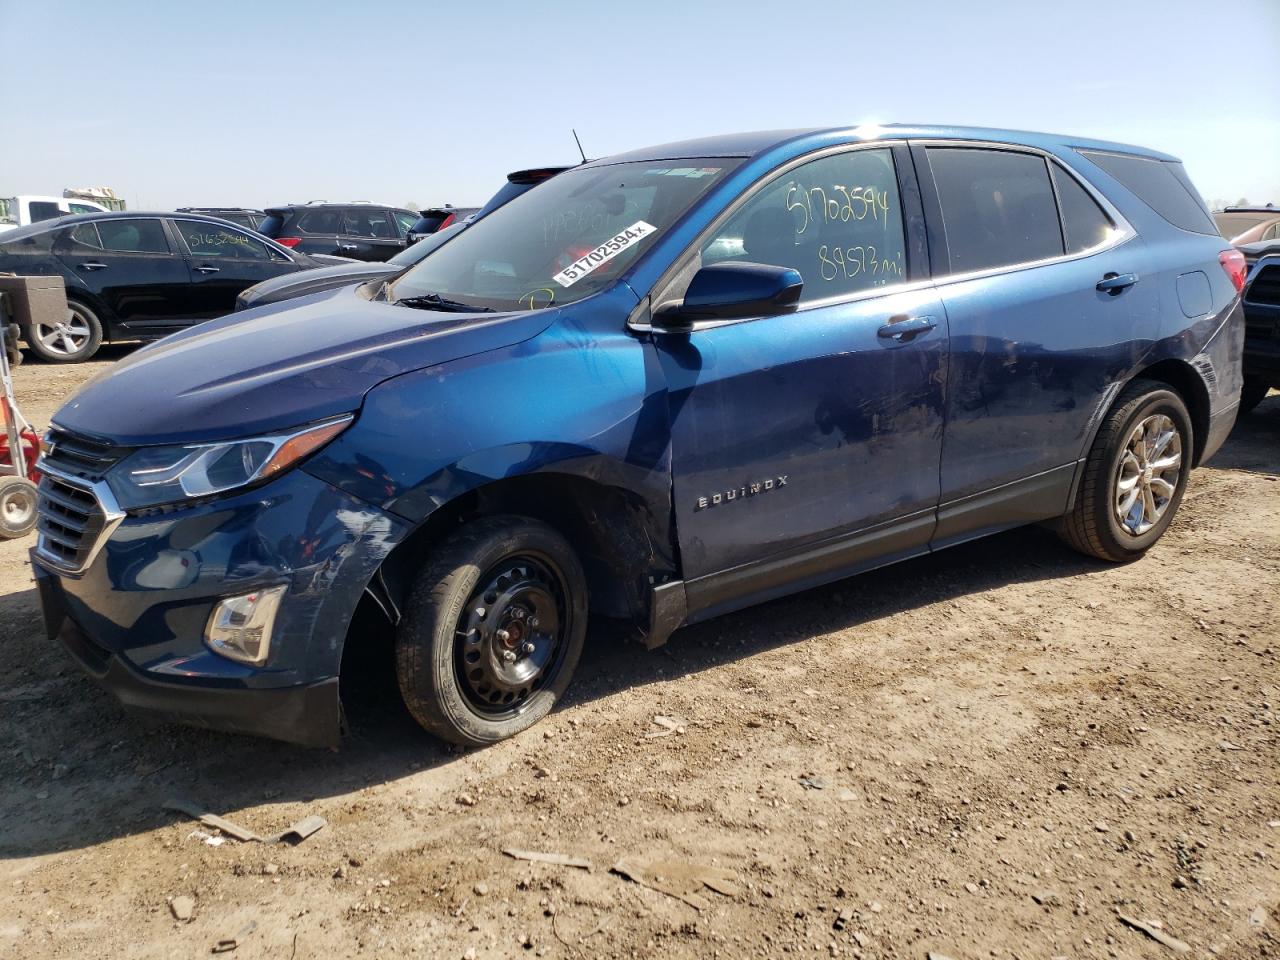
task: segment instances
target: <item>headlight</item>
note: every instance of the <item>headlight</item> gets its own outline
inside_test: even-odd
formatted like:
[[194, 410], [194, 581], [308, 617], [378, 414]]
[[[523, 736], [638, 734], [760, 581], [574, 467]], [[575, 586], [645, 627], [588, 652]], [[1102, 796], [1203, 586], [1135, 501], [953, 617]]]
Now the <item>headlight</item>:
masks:
[[216, 494], [270, 478], [328, 443], [352, 422], [353, 416], [339, 418], [285, 433], [220, 443], [143, 448], [128, 457], [110, 471], [106, 479], [120, 506], [125, 510], [149, 507]]

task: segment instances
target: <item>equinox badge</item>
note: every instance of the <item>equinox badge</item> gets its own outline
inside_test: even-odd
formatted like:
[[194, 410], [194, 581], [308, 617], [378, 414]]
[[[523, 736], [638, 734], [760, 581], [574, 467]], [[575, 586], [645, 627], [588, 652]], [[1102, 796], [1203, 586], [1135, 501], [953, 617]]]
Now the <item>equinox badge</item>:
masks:
[[696, 510], [701, 510], [739, 499], [743, 499], [786, 486], [789, 479], [788, 475], [781, 475], [762, 481], [752, 482], [739, 487], [697, 498]]

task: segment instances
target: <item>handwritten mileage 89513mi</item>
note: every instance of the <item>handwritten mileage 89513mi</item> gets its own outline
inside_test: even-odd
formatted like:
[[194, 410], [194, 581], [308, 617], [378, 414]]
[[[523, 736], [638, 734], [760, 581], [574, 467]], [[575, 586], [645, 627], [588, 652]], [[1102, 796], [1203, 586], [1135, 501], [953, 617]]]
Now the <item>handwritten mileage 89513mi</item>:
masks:
[[886, 284], [892, 279], [899, 278], [903, 275], [902, 255], [901, 251], [892, 259], [881, 259], [874, 245], [855, 245], [846, 247], [823, 244], [817, 250], [821, 276], [824, 281], [832, 281], [840, 277], [849, 279], [862, 275], [877, 278], [870, 281], [873, 286]]

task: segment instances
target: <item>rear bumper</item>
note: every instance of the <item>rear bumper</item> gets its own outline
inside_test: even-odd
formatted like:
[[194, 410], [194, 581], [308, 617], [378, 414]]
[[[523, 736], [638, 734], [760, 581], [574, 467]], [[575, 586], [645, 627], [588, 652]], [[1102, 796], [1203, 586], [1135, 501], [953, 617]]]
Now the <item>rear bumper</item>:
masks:
[[123, 658], [97, 645], [70, 616], [54, 578], [36, 564], [37, 582], [48, 636], [59, 641], [80, 667], [131, 712], [205, 728], [266, 737], [310, 747], [337, 747], [340, 741], [341, 717], [337, 677], [310, 684], [270, 688], [218, 686], [190, 678], [153, 679], [128, 664]]

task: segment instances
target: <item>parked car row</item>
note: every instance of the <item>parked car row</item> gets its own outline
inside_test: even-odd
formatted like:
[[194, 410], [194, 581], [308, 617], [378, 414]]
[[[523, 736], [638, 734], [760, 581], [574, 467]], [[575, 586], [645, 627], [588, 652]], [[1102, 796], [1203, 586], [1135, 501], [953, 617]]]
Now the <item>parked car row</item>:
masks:
[[[35, 570], [47, 631], [127, 705], [211, 726], [321, 746], [340, 741], [343, 649], [371, 642], [371, 629], [349, 630], [358, 609], [383, 619], [395, 642], [394, 670], [407, 708], [427, 730], [456, 743], [483, 746], [529, 728], [566, 694], [592, 616], [625, 621], [652, 648], [686, 624], [1026, 523], [1051, 523], [1072, 548], [1107, 562], [1137, 561], [1173, 523], [1192, 470], [1214, 455], [1235, 422], [1242, 386], [1244, 256], [1225, 241], [1177, 159], [1132, 145], [965, 127], [886, 127], [745, 134], [661, 145], [582, 164], [554, 175], [455, 232], [415, 264], [381, 279], [256, 308], [185, 330], [121, 361], [56, 413], [42, 481]], [[202, 261], [174, 216], [161, 231], [191, 264]]]

